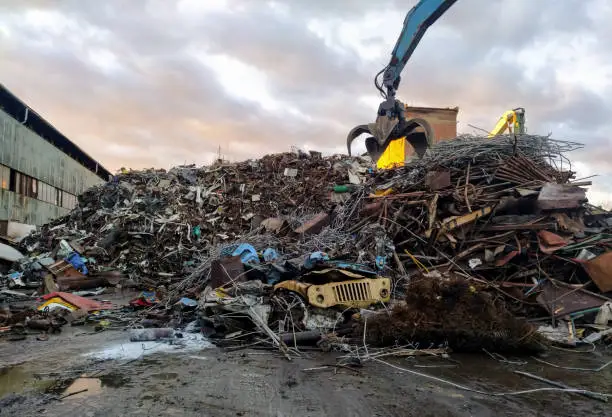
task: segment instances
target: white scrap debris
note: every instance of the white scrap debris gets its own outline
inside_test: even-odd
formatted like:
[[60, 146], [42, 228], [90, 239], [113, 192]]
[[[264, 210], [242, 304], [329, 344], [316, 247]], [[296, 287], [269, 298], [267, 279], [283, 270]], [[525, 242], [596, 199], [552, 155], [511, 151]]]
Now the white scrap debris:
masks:
[[468, 261], [469, 268], [474, 269], [479, 266], [482, 265], [482, 260], [478, 258], [473, 258]]
[[331, 309], [311, 308], [309, 312], [308, 308], [304, 310], [304, 315], [303, 324], [307, 330], [328, 329], [335, 328], [342, 318], [342, 313]]
[[183, 338], [175, 340], [171, 343], [164, 343], [157, 341], [151, 341], [135, 343], [126, 342], [124, 343], [117, 343], [106, 347], [101, 350], [85, 354], [82, 356], [103, 360], [114, 360], [118, 359], [127, 360], [132, 360], [155, 353], [179, 353], [192, 352], [213, 346], [206, 338], [199, 334], [195, 334], [183, 333]]
[[31, 233], [36, 231], [36, 226], [28, 224], [11, 221], [6, 221], [6, 238], [11, 241], [18, 243]]
[[356, 185], [360, 185], [361, 183], [361, 177], [357, 174], [349, 170], [348, 172], [349, 182], [352, 184]]
[[596, 255], [586, 249], [581, 249], [581, 250], [576, 258], [578, 260], [583, 261], [587, 261], [595, 258], [597, 256]]
[[556, 328], [549, 325], [543, 325], [537, 328], [537, 332], [551, 341], [573, 346], [577, 343], [574, 336], [570, 329], [571, 324], [562, 320], [560, 320]]
[[606, 330], [598, 332], [593, 333], [584, 338], [583, 341], [586, 343], [594, 343], [598, 341], [605, 336], [612, 334], [612, 328]]
[[607, 300], [600, 308], [595, 320], [595, 324], [603, 326], [607, 326], [608, 322], [612, 321], [612, 302], [608, 301]]
[[292, 177], [296, 177], [298, 173], [298, 169], [292, 168], [285, 168], [284, 172], [284, 176]]
[[0, 244], [0, 259], [10, 262], [15, 262], [24, 257], [19, 251], [8, 245], [1, 243]]

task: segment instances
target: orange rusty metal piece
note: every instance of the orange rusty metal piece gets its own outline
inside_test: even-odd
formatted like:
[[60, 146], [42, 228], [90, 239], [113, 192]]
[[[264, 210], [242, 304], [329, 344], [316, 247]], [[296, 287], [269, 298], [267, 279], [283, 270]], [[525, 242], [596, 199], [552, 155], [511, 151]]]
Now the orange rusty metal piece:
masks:
[[567, 246], [568, 242], [567, 240], [556, 234], [545, 230], [540, 230], [538, 233], [538, 238], [539, 246], [541, 251], [547, 254], [551, 254], [557, 250]]
[[605, 293], [611, 291], [612, 291], [612, 252], [607, 252], [582, 264], [585, 270], [586, 270], [590, 277], [600, 290]]

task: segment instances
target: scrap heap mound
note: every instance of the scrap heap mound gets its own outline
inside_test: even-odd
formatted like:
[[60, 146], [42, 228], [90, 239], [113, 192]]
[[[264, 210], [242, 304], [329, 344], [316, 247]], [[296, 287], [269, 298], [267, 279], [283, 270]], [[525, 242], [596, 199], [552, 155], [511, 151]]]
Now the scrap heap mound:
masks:
[[[234, 164], [216, 164], [208, 167], [180, 166], [167, 172], [158, 170], [130, 171], [80, 196], [80, 207], [26, 239], [21, 248], [52, 260], [66, 259], [65, 251], [90, 269], [80, 278], [66, 278], [60, 270], [50, 269], [60, 290], [96, 287], [108, 271], [116, 272], [134, 285], [157, 291], [147, 302], [163, 325], [178, 323], [170, 312], [178, 303], [198, 310], [203, 333], [234, 344], [267, 343], [288, 353], [298, 340], [336, 341], [340, 346], [361, 335], [355, 320], [368, 316], [366, 309], [400, 303], [391, 315], [378, 316], [379, 325], [372, 324], [367, 338], [378, 345], [407, 341], [429, 345], [448, 343], [456, 349], [532, 346], [534, 325], [510, 319], [510, 314], [534, 322], [551, 322], [546, 336], [561, 343], [574, 344], [606, 337], [608, 317], [612, 317], [612, 274], [612, 220], [609, 213], [588, 204], [584, 191], [589, 181], [576, 181], [566, 154], [582, 145], [538, 136], [524, 135], [487, 138], [466, 136], [436, 145], [421, 159], [392, 170], [374, 171], [367, 159], [292, 152]], [[40, 272], [21, 272], [25, 283], [43, 279]], [[153, 314], [151, 309], [137, 313], [142, 320]]]
[[330, 209], [329, 192], [323, 185], [343, 181], [349, 170], [361, 169], [360, 159], [335, 156], [325, 159], [315, 152], [308, 154], [300, 152], [269, 155], [259, 160], [230, 164], [219, 164], [208, 167], [182, 166], [168, 170], [155, 170], [131, 171], [120, 174], [111, 182], [91, 188], [79, 197], [79, 208], [43, 227], [40, 232], [25, 239], [20, 246], [39, 252], [51, 252], [62, 239], [75, 244], [83, 256], [94, 259], [101, 268], [105, 266], [121, 271], [135, 282], [154, 286], [181, 281], [201, 259], [222, 243], [235, 241], [257, 228], [264, 218], [284, 215], [293, 222], [310, 213]]

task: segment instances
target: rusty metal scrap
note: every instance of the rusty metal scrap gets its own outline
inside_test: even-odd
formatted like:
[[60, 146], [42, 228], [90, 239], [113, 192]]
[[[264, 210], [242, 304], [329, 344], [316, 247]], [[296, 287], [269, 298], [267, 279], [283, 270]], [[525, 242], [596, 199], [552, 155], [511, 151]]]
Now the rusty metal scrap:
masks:
[[582, 265], [601, 292], [607, 292], [612, 291], [612, 252], [607, 252], [599, 256], [584, 263]]
[[527, 183], [533, 181], [551, 182], [562, 176], [549, 166], [544, 165], [540, 166], [530, 159], [523, 156], [514, 156], [502, 162], [495, 172], [495, 176], [500, 179], [513, 182], [520, 184]]
[[[376, 171], [368, 159], [335, 155], [327, 157], [297, 151], [236, 163], [217, 163], [206, 167], [183, 166], [165, 170], [126, 171], [108, 183], [88, 190], [79, 199], [80, 207], [23, 240], [20, 248], [31, 255], [54, 252], [60, 241], [74, 242], [82, 256], [96, 260], [89, 265], [93, 277], [110, 271], [142, 288], [153, 288], [161, 303], [139, 319], [159, 319], [151, 313], [164, 313], [184, 297], [198, 300], [198, 316], [207, 335], [215, 334], [224, 344], [266, 341], [287, 356], [298, 353], [284, 336], [289, 333], [320, 332], [322, 340], [335, 340], [344, 330], [358, 328], [349, 321], [342, 323], [343, 309], [406, 301], [434, 306], [446, 305], [443, 299], [427, 299], [427, 294], [410, 294], [410, 289], [434, 286], [437, 293], [449, 295], [443, 282], [452, 279], [467, 307], [475, 295], [489, 306], [503, 298], [503, 313], [546, 319], [576, 312], [587, 319], [607, 299], [584, 288], [609, 290], [607, 275], [594, 267], [612, 251], [612, 214], [588, 205], [582, 188], [571, 182], [574, 176], [566, 154], [582, 145], [529, 135], [488, 138], [465, 136], [433, 146], [422, 158], [393, 169]], [[490, 329], [487, 323], [471, 323], [475, 329]], [[448, 328], [450, 333], [462, 334], [462, 329]], [[385, 333], [385, 339], [394, 340], [394, 335]], [[479, 318], [464, 312], [477, 322]]]
[[[44, 226], [40, 232], [23, 241], [22, 248], [35, 245], [38, 252], [51, 251], [60, 239], [78, 239], [83, 255], [95, 258], [99, 266], [108, 266], [124, 272], [136, 282], [180, 281], [200, 264], [202, 258], [210, 254], [211, 248], [238, 239], [259, 228], [279, 233], [284, 224], [294, 227], [298, 233], [318, 233], [329, 217], [324, 213], [311, 225], [301, 219], [324, 209], [331, 209], [334, 205], [329, 198], [329, 189], [321, 185], [346, 182], [349, 169], [354, 169], [353, 162], [360, 159], [342, 157], [320, 158], [301, 153], [286, 153], [266, 156], [259, 160], [197, 168], [193, 166], [179, 166], [168, 171], [158, 170], [129, 171], [118, 175], [112, 182], [91, 188], [79, 197], [80, 207], [68, 215]], [[284, 169], [299, 169], [299, 179], [283, 175]], [[263, 220], [272, 217], [278, 220]]]
[[542, 304], [554, 317], [559, 317], [582, 311], [587, 311], [601, 306], [609, 299], [596, 295], [584, 290], [580, 287], [573, 287], [564, 283], [556, 281], [555, 282], [545, 281], [537, 288], [541, 292], [537, 299], [538, 303]]
[[568, 209], [577, 208], [587, 201], [586, 196], [586, 190], [574, 185], [564, 184], [546, 183], [542, 188], [538, 196], [538, 207], [543, 210]]

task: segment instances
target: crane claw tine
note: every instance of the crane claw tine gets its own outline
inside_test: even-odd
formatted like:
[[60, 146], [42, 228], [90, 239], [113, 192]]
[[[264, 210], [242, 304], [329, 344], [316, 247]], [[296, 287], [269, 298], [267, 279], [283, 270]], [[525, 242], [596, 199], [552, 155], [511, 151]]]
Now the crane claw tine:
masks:
[[370, 133], [370, 130], [368, 125], [359, 125], [355, 127], [349, 132], [349, 133], [347, 137], [347, 147], [349, 156], [351, 156], [351, 144], [355, 138], [364, 133]]

